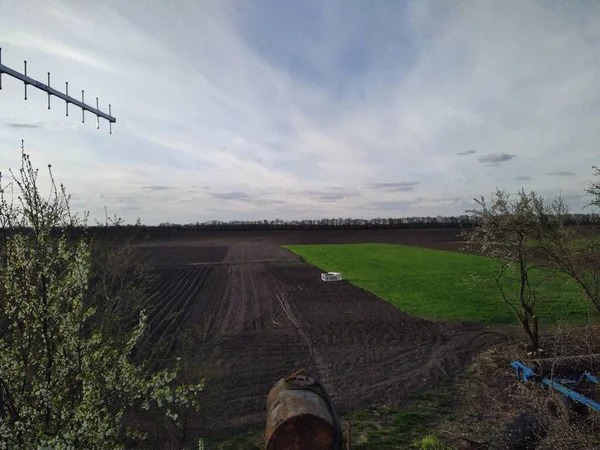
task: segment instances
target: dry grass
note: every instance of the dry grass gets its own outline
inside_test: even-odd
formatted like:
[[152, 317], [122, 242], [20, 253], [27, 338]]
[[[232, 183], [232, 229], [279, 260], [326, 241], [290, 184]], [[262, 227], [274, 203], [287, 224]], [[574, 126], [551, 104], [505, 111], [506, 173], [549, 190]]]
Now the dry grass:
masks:
[[[530, 364], [530, 359], [525, 358], [525, 342], [514, 342], [503, 345], [499, 345], [480, 354], [456, 383], [456, 392], [453, 416], [449, 416], [439, 423], [434, 433], [444, 438], [445, 442], [457, 450], [466, 449], [487, 448], [487, 444], [501, 431], [506, 423], [516, 416], [524, 412], [535, 412], [546, 424], [549, 432], [537, 448], [547, 450], [579, 449], [584, 450], [600, 448], [600, 413], [591, 412], [587, 418], [577, 417], [571, 422], [564, 416], [556, 417], [550, 413], [547, 404], [553, 394], [560, 401], [559, 394], [543, 390], [534, 383], [522, 383], [517, 381], [510, 362], [517, 359]], [[552, 334], [545, 335], [543, 341], [548, 355], [570, 355], [600, 352], [600, 336], [596, 327], [564, 330], [558, 329]]]

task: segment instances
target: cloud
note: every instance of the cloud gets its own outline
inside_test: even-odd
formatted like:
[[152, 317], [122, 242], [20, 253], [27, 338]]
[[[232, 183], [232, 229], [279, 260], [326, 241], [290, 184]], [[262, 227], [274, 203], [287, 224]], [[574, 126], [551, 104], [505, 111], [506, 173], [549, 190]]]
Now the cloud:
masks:
[[330, 202], [344, 199], [347, 197], [343, 194], [340, 194], [331, 193], [327, 194], [323, 194], [318, 197], [319, 199], [323, 201]]
[[254, 199], [252, 198], [254, 197], [247, 193], [241, 192], [216, 192], [211, 194], [212, 197], [217, 199], [224, 200], [249, 200]]
[[88, 65], [95, 69], [112, 70], [116, 70], [105, 63], [100, 61], [96, 58], [91, 57], [82, 50], [78, 50], [73, 46], [57, 40], [49, 39], [48, 36], [41, 36], [37, 34], [15, 31], [6, 39], [6, 44], [17, 47], [37, 47], [42, 51], [64, 59], [69, 60]]
[[326, 193], [317, 193], [314, 197], [318, 199], [323, 201], [330, 202], [344, 199], [348, 197], [348, 195], [344, 193], [340, 192], [328, 192], [330, 193], [324, 192]]
[[427, 199], [433, 203], [439, 203], [447, 205], [456, 205], [465, 203], [469, 201], [465, 197], [453, 195], [448, 195], [440, 197], [436, 197], [429, 199]]
[[423, 198], [414, 198], [416, 199], [402, 200], [378, 201], [371, 202], [368, 206], [367, 209], [371, 209], [380, 210], [378, 209], [390, 210], [395, 212], [399, 212], [402, 216], [402, 212], [413, 208], [418, 206], [423, 203]]
[[286, 202], [282, 200], [272, 199], [262, 198], [258, 198], [260, 199], [251, 199], [251, 202], [257, 205], [262, 206], [267, 206], [282, 205], [286, 203]]
[[528, 181], [532, 179], [532, 177], [530, 176], [519, 176], [515, 177], [515, 180], [524, 181]]
[[196, 201], [198, 199], [195, 197], [187, 197], [183, 198], [177, 199], [175, 201], [177, 202], [184, 203]]
[[568, 177], [576, 176], [576, 174], [570, 171], [556, 171], [554, 172], [548, 172], [547, 175], [555, 175], [559, 176]]
[[[36, 167], [52, 164], [57, 180], [82, 196], [77, 205], [101, 220], [104, 206], [133, 223], [138, 215], [147, 223], [266, 218], [301, 219], [306, 217], [409, 214], [431, 216], [463, 213], [463, 202], [451, 196], [477, 197], [499, 186], [514, 193], [523, 183], [515, 174], [531, 175], [531, 188], [548, 194], [580, 189], [573, 176], [544, 176], [564, 166], [565, 147], [577, 165], [569, 168], [577, 175], [597, 163], [597, 118], [600, 113], [600, 76], [593, 61], [600, 52], [600, 3], [520, 0], [518, 10], [509, 2], [376, 2], [316, 1], [294, 2], [236, 1], [168, 3], [148, 0], [141, 11], [131, 2], [67, 2], [59, 0], [32, 0], [35, 7], [10, 7], [0, 17], [0, 40], [3, 44], [3, 63], [20, 71], [25, 58], [31, 75], [43, 82], [46, 71], [52, 74], [52, 86], [63, 87], [66, 80], [74, 94], [83, 90], [91, 103], [97, 96], [103, 110], [110, 104], [117, 121], [110, 136], [104, 120], [96, 131], [92, 115], [82, 125], [79, 110], [72, 107], [68, 118], [56, 98], [48, 111], [45, 94], [30, 86], [28, 102], [23, 101], [23, 84], [4, 75], [0, 119], [5, 124], [41, 124], [37, 127], [0, 126], [0, 170], [19, 167], [21, 137]], [[573, 209], [584, 200], [572, 196]], [[128, 206], [140, 208], [133, 215]]]
[[419, 183], [418, 181], [412, 181], [410, 182], [395, 182], [383, 183], [371, 183], [367, 184], [367, 188], [375, 190], [381, 190], [393, 192], [409, 192], [413, 191]]
[[32, 129], [41, 128], [41, 125], [37, 123], [24, 123], [11, 122], [7, 123], [7, 125], [12, 128], [23, 129]]
[[328, 202], [332, 202], [359, 196], [360, 192], [356, 189], [351, 187], [346, 188], [334, 187], [328, 187], [321, 190], [303, 190], [295, 192], [291, 191], [290, 193], [298, 198], [304, 196], [312, 200], [316, 200]]
[[142, 188], [140, 189], [147, 191], [163, 191], [172, 190], [173, 188], [168, 186], [160, 185], [153, 185], [149, 186], [142, 186]]
[[508, 161], [516, 157], [516, 155], [512, 154], [502, 153], [499, 153], [495, 154], [490, 154], [484, 155], [478, 158], [478, 161], [482, 163], [489, 163], [494, 164], [503, 162]]

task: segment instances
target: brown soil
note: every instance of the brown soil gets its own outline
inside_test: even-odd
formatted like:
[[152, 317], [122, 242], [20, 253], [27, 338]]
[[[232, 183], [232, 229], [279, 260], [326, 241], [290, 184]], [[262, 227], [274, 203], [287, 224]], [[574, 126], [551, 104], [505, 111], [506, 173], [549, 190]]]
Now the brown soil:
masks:
[[[206, 436], [247, 428], [264, 426], [266, 395], [276, 381], [296, 368], [308, 365], [309, 371], [325, 385], [339, 413], [376, 404], [402, 403], [408, 392], [434, 386], [441, 379], [455, 376], [470, 362], [474, 355], [501, 339], [501, 335], [477, 325], [434, 323], [407, 315], [385, 301], [346, 282], [323, 283], [319, 271], [276, 245], [298, 243], [390, 242], [450, 249], [457, 246], [456, 230], [387, 230], [383, 231], [252, 233], [209, 233], [193, 241], [158, 241], [146, 244], [144, 248], [156, 261], [160, 278], [156, 298], [157, 308], [149, 319], [154, 338], [165, 336], [180, 350], [178, 337], [186, 335], [192, 361], [186, 361], [207, 380], [201, 400], [204, 409], [192, 422], [192, 427], [198, 434]], [[306, 334], [306, 340], [295, 326], [295, 320]]]

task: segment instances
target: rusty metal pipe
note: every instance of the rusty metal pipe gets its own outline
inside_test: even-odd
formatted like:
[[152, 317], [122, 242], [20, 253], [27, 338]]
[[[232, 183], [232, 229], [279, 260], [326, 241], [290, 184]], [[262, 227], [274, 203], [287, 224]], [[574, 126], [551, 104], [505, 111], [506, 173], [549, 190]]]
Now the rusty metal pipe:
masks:
[[532, 364], [532, 368], [537, 375], [549, 376], [553, 373], [557, 375], [570, 375], [574, 373], [582, 373], [586, 371], [593, 372], [600, 372], [600, 354], [591, 354], [593, 355], [572, 356], [552, 358], [535, 359]]
[[299, 371], [278, 381], [270, 391], [267, 399], [266, 450], [337, 450], [340, 446], [339, 424], [331, 405], [330, 400], [321, 384], [303, 371]]

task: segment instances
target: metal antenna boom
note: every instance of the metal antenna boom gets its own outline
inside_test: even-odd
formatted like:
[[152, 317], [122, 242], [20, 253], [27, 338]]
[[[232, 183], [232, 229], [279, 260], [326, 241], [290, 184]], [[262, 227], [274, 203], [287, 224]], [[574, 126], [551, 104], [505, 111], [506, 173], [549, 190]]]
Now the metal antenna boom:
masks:
[[[96, 108], [84, 103], [83, 90], [82, 92], [82, 100], [80, 101], [68, 95], [68, 82], [66, 85], [66, 94], [50, 87], [50, 73], [48, 73], [48, 85], [27, 76], [27, 62], [24, 63], [24, 74], [2, 64], [1, 57], [2, 55], [0, 47], [0, 91], [2, 88], [2, 83], [1, 79], [3, 73], [24, 82], [25, 92], [25, 100], [27, 100], [27, 85], [31, 85], [38, 89], [42, 90], [48, 94], [48, 108], [50, 108], [50, 96], [53, 95], [65, 101], [66, 105], [66, 115], [68, 115], [68, 104], [70, 103], [82, 109], [82, 116], [86, 110], [97, 116], [97, 119], [102, 118], [106, 119], [111, 125], [116, 122], [116, 118], [111, 115], [111, 109], [110, 105], [108, 114], [100, 110], [98, 106], [98, 101], [96, 98]], [[112, 132], [112, 127], [109, 128]]]

